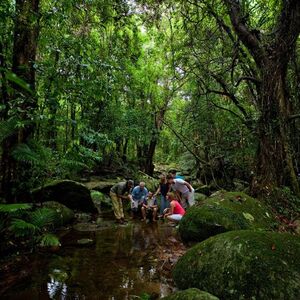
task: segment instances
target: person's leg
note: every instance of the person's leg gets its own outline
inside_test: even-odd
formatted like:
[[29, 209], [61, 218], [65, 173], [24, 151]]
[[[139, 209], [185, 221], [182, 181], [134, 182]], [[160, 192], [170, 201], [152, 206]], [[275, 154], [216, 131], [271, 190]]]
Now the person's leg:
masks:
[[158, 211], [157, 207], [156, 207], [152, 209], [152, 217], [154, 222], [158, 221], [156, 220], [157, 216], [157, 209]]
[[165, 198], [162, 194], [160, 197], [160, 215], [163, 215], [163, 212], [165, 208], [164, 206], [165, 204]]
[[167, 216], [167, 219], [173, 222], [178, 223], [180, 223], [178, 222], [182, 219], [182, 215], [178, 214], [174, 214]]
[[142, 216], [142, 220], [145, 221], [146, 219], [146, 211], [145, 207], [141, 207]]
[[193, 189], [191, 193], [190, 191], [187, 195], [187, 201], [189, 205], [189, 207], [193, 206], [195, 203], [194, 195], [194, 191]]
[[112, 193], [110, 193], [110, 195], [112, 202], [114, 214], [117, 221], [121, 221], [122, 215], [122, 213], [120, 211], [120, 205], [119, 200], [116, 194]]
[[167, 208], [169, 207], [169, 201], [167, 201], [166, 197], [162, 195], [161, 196], [161, 201], [160, 210], [160, 214], [163, 215], [163, 211]]
[[180, 203], [181, 205], [185, 210], [188, 206], [188, 199], [187, 201], [188, 194], [184, 194], [180, 196], [182, 197], [181, 198]]

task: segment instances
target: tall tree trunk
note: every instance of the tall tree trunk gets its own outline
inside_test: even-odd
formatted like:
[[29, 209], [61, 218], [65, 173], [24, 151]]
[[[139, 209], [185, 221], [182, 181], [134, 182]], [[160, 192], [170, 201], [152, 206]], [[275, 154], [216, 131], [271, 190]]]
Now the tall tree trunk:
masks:
[[[39, 0], [16, 0], [16, 11], [14, 35], [12, 70], [17, 76], [27, 82], [33, 93], [35, 88], [35, 70], [34, 66], [36, 54], [39, 29], [38, 24]], [[2, 185], [2, 191], [7, 201], [12, 202], [19, 191], [13, 191], [16, 187], [19, 178], [22, 173], [22, 166], [17, 164], [11, 155], [14, 148], [20, 143], [26, 142], [32, 133], [34, 129], [33, 125], [27, 125], [5, 139], [2, 145], [2, 159], [1, 163]], [[15, 93], [6, 100], [12, 103], [13, 112], [21, 109], [22, 113], [16, 117], [24, 121], [29, 121], [36, 106], [36, 98], [26, 91], [21, 87], [15, 84], [14, 86]], [[18, 98], [18, 108], [13, 102]]]
[[[1, 79], [1, 98], [0, 102], [3, 107], [6, 107], [8, 100], [7, 82], [6, 77], [5, 70], [7, 69], [6, 60], [4, 53], [4, 46], [0, 41], [0, 65], [1, 71], [0, 69]], [[7, 115], [7, 109], [2, 109], [0, 112], [0, 120], [6, 119]]]
[[292, 147], [289, 136], [289, 129], [288, 118], [292, 111], [287, 90], [286, 78], [287, 68], [289, 62], [295, 49], [296, 42], [300, 32], [300, 0], [295, 0], [281, 1], [281, 13], [273, 31], [262, 43], [257, 34], [248, 29], [246, 22], [247, 18], [243, 14], [240, 1], [234, 0], [223, 0], [227, 6], [232, 25], [239, 38], [251, 54], [256, 63], [261, 75], [261, 86], [258, 92], [259, 96], [259, 101], [260, 119], [258, 125], [258, 130], [259, 146], [257, 154], [257, 162], [256, 175], [253, 180], [252, 185], [252, 191], [257, 194], [268, 192], [273, 187], [289, 183], [295, 193], [300, 196], [299, 186], [295, 172], [292, 155]]
[[288, 119], [291, 112], [291, 106], [289, 102], [285, 87], [285, 70], [280, 69], [280, 63], [272, 61], [267, 65], [263, 74], [263, 81], [260, 100], [261, 110], [261, 114], [258, 126], [259, 147], [257, 153], [257, 175], [252, 184], [253, 192], [262, 191], [266, 193], [274, 186], [288, 185], [292, 187], [295, 193], [299, 193], [299, 188], [293, 162], [292, 149], [290, 139], [289, 121]]

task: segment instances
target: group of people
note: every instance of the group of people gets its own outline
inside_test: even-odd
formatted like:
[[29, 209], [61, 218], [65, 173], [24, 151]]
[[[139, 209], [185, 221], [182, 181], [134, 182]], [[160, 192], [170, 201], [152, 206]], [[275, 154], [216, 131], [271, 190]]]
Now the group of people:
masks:
[[[114, 213], [117, 223], [124, 224], [128, 221], [124, 217], [123, 200], [127, 200], [130, 201], [132, 217], [134, 218], [140, 216], [142, 221], [146, 221], [148, 215], [154, 223], [160, 218], [163, 218], [175, 223], [179, 222], [184, 214], [186, 209], [194, 204], [194, 190], [191, 184], [175, 175], [170, 173], [167, 175], [161, 175], [160, 178], [159, 185], [156, 191], [149, 191], [145, 186], [145, 182], [140, 182], [136, 187], [133, 180], [129, 180], [125, 182], [119, 182], [112, 187], [110, 191], [110, 196], [112, 200]], [[160, 197], [160, 201], [158, 201], [158, 197]]]

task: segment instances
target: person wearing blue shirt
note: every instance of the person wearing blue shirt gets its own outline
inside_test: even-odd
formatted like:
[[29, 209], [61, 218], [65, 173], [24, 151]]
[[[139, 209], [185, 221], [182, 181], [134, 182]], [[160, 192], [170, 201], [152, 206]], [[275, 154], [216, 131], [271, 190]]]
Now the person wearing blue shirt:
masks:
[[131, 193], [132, 198], [131, 203], [131, 209], [134, 214], [138, 213], [140, 211], [142, 204], [144, 200], [147, 196], [148, 195], [148, 191], [146, 187], [145, 186], [145, 182], [140, 182], [140, 184], [138, 186], [134, 187]]
[[147, 214], [148, 215], [152, 218], [153, 222], [154, 222], [158, 221], [156, 220], [158, 207], [156, 198], [153, 193], [149, 191], [147, 198], [144, 199], [141, 209], [143, 219], [141, 220], [146, 221]]

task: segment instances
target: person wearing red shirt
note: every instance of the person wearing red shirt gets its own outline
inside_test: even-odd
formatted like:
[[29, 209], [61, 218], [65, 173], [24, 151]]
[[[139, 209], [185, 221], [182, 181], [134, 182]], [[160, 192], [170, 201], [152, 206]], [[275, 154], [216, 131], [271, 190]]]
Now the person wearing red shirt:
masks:
[[165, 210], [164, 218], [166, 218], [171, 221], [177, 223], [180, 221], [185, 213], [185, 211], [184, 209], [175, 197], [173, 193], [169, 192], [168, 194], [167, 192], [167, 200], [170, 201], [170, 208]]

